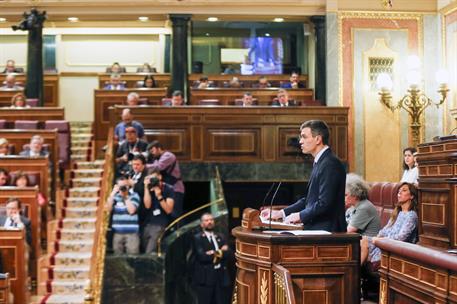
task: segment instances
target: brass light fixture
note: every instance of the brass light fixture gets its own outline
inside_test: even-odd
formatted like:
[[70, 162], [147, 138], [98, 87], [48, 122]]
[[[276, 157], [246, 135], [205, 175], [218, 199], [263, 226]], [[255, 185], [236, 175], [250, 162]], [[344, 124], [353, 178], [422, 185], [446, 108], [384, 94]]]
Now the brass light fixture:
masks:
[[438, 93], [439, 93], [441, 97], [437, 103], [423, 93], [419, 87], [421, 83], [420, 64], [420, 59], [416, 56], [410, 56], [408, 59], [408, 66], [409, 70], [407, 76], [409, 87], [406, 94], [397, 102], [392, 103], [392, 98], [391, 91], [393, 86], [393, 82], [390, 76], [384, 73], [379, 74], [376, 81], [379, 92], [380, 100], [383, 104], [393, 112], [397, 109], [403, 109], [408, 113], [411, 118], [411, 122], [410, 126], [412, 135], [412, 142], [413, 146], [417, 146], [420, 142], [421, 138], [420, 134], [421, 130], [421, 118], [426, 108], [431, 105], [435, 105], [437, 108], [446, 101], [449, 90], [447, 85], [448, 81], [448, 76], [446, 70], [439, 70], [436, 74], [436, 79], [439, 85]]

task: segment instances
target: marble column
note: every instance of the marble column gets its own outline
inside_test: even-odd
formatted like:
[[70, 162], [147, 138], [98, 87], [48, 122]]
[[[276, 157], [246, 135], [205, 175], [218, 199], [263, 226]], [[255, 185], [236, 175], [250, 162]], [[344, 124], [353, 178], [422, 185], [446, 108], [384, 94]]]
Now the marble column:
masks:
[[326, 16], [313, 16], [309, 19], [313, 22], [315, 29], [315, 37], [316, 41], [315, 45], [316, 47], [315, 54], [315, 99], [321, 101], [324, 106], [326, 103]]
[[191, 15], [183, 14], [171, 14], [169, 17], [172, 22], [172, 40], [171, 51], [172, 55], [171, 62], [171, 87], [172, 91], [177, 90], [181, 90], [186, 95], [188, 68], [188, 32]]

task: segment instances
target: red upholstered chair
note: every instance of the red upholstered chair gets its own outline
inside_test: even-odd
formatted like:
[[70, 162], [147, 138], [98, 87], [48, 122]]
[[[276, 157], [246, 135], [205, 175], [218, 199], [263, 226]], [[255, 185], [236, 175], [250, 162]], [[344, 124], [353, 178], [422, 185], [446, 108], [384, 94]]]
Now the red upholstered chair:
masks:
[[220, 105], [220, 101], [217, 99], [202, 99], [204, 100], [199, 100], [199, 105], [208, 106], [216, 106]]
[[58, 159], [59, 157], [59, 168], [63, 170], [64, 169], [68, 168], [70, 162], [71, 148], [71, 139], [70, 141], [71, 134], [70, 129], [70, 125], [68, 121], [60, 120], [49, 120], [45, 122], [45, 129], [52, 129], [50, 130], [56, 129], [58, 130], [58, 134], [59, 154]]
[[381, 193], [381, 191], [385, 183], [383, 182], [375, 182], [370, 185], [371, 187], [369, 191], [369, 200], [376, 206], [378, 206], [382, 208]]
[[138, 104], [141, 105], [148, 105], [149, 103], [149, 99], [146, 97], [140, 97], [138, 101]]
[[15, 145], [13, 144], [8, 144], [8, 154], [11, 155], [15, 155], [16, 151], [15, 150]]
[[17, 129], [28, 129], [26, 130], [34, 129], [38, 129], [39, 121], [33, 120], [16, 120], [14, 123], [14, 128]]
[[30, 106], [31, 107], [37, 107], [38, 105], [39, 100], [35, 98], [27, 98], [26, 100], [26, 104]]
[[6, 127], [6, 120], [2, 119], [0, 119], [0, 129], [5, 129]]

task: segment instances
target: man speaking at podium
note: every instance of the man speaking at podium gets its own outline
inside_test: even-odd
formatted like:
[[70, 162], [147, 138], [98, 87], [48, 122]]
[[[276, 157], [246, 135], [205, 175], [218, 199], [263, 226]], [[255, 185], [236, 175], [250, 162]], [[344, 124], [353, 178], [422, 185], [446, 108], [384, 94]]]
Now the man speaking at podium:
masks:
[[[307, 195], [292, 205], [282, 210], [273, 210], [270, 217], [274, 220], [282, 219], [287, 223], [303, 223], [305, 230], [325, 230], [331, 232], [345, 232], [346, 230], [344, 201], [345, 197], [345, 183], [346, 175], [344, 167], [340, 160], [333, 154], [328, 145], [329, 139], [329, 128], [325, 122], [318, 120], [310, 120], [304, 122], [300, 128], [300, 143], [303, 154], [312, 154], [314, 158], [313, 167], [307, 189]], [[268, 219], [270, 216], [270, 209], [262, 210], [262, 216]]]

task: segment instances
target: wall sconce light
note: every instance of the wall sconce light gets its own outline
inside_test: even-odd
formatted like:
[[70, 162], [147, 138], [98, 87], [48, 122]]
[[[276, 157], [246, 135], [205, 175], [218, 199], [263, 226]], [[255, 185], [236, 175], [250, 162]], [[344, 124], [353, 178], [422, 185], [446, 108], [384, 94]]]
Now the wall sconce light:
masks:
[[417, 65], [418, 59], [415, 55], [407, 60], [408, 62], [409, 70], [407, 74], [407, 80], [409, 87], [406, 94], [397, 102], [392, 103], [392, 97], [391, 93], [393, 85], [393, 81], [389, 75], [385, 73], [382, 73], [377, 76], [376, 83], [379, 91], [380, 101], [393, 112], [397, 109], [404, 109], [409, 115], [412, 121], [410, 125], [412, 133], [412, 142], [413, 146], [417, 146], [420, 142], [421, 117], [428, 106], [433, 105], [438, 107], [445, 102], [449, 90], [447, 85], [448, 81], [448, 73], [444, 70], [439, 70], [436, 74], [436, 80], [439, 85], [438, 93], [440, 93], [441, 97], [439, 101], [435, 102], [423, 93], [419, 88], [422, 81], [420, 71], [420, 61]]

